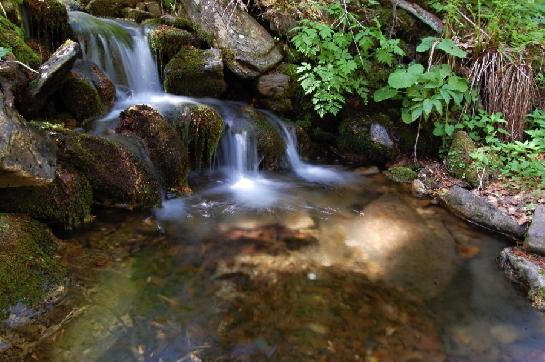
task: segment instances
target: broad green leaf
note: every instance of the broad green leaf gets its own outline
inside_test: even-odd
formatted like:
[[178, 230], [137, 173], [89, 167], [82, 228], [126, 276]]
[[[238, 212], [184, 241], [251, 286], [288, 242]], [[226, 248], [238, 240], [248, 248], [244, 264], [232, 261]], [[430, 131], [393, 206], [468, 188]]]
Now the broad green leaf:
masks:
[[422, 115], [423, 111], [422, 107], [418, 106], [412, 110], [411, 115], [411, 122], [413, 122], [420, 118]]
[[423, 65], [419, 64], [413, 64], [408, 67], [407, 72], [414, 75], [420, 75], [424, 73], [425, 69]]
[[390, 74], [388, 79], [388, 83], [392, 88], [399, 89], [408, 88], [417, 83], [418, 78], [417, 75], [409, 73], [404, 70], [400, 70]]
[[431, 113], [433, 109], [433, 104], [431, 100], [429, 99], [425, 99], [422, 104], [422, 108], [424, 112], [425, 117], [428, 118]]
[[466, 92], [469, 88], [468, 84], [466, 80], [458, 76], [450, 76], [448, 80], [448, 85], [449, 89], [454, 91], [461, 92]]
[[409, 124], [413, 122], [412, 118], [411, 117], [411, 113], [408, 108], [404, 108], [403, 110], [402, 108], [402, 121], [407, 124]]
[[448, 54], [459, 58], [464, 58], [467, 56], [467, 52], [466, 52], [460, 48], [450, 39], [443, 39], [437, 44], [436, 48], [442, 50]]
[[435, 42], [439, 39], [435, 37], [427, 37], [422, 39], [421, 43], [417, 46], [416, 51], [419, 52], [425, 52], [429, 51], [432, 47], [434, 42]]
[[7, 54], [11, 52], [11, 49], [9, 48], [4, 47], [0, 47], [0, 60], [4, 58]]
[[397, 90], [391, 87], [387, 86], [384, 87], [379, 89], [375, 91], [373, 97], [375, 102], [380, 102], [394, 97], [398, 94]]

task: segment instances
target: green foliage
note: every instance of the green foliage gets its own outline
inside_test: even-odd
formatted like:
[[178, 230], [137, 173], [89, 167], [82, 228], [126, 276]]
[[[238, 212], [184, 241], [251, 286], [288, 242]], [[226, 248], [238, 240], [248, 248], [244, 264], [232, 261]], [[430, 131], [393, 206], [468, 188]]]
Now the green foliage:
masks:
[[417, 46], [416, 51], [419, 52], [427, 52], [433, 49], [441, 50], [450, 55], [459, 58], [464, 58], [467, 56], [467, 52], [463, 50], [455, 44], [452, 39], [441, 39], [434, 37], [427, 37], [422, 39], [421, 43]]
[[[374, 101], [379, 102], [393, 98], [402, 100], [402, 119], [404, 123], [410, 124], [422, 118], [426, 120], [433, 116], [443, 118], [447, 121], [442, 124], [448, 124], [448, 111], [460, 110], [465, 105], [474, 101], [475, 95], [469, 88], [467, 80], [453, 73], [448, 65], [434, 65], [427, 72], [421, 64], [413, 64], [405, 68], [399, 68], [388, 77], [388, 86], [381, 88], [374, 93]], [[449, 129], [443, 131], [452, 134]]]
[[404, 55], [404, 51], [400, 48], [398, 39], [389, 39], [382, 33], [380, 23], [376, 19], [373, 25], [364, 25], [351, 13], [346, 13], [340, 4], [336, 3], [325, 8], [326, 13], [337, 19], [333, 25], [315, 21], [304, 20], [293, 30], [295, 34], [291, 39], [297, 51], [306, 57], [307, 61], [302, 63], [297, 69], [298, 79], [305, 93], [312, 96], [312, 101], [315, 109], [321, 117], [327, 114], [336, 115], [346, 102], [346, 95], [356, 93], [363, 101], [367, 102], [369, 90], [367, 76], [371, 71], [373, 62], [386, 66], [392, 66], [397, 58]]
[[476, 141], [483, 145], [471, 155], [480, 168], [486, 168], [497, 172], [503, 177], [516, 180], [521, 187], [545, 187], [545, 111], [537, 110], [528, 116], [528, 123], [532, 129], [527, 131], [528, 138], [523, 141], [516, 141], [503, 143], [499, 135], [507, 133], [501, 126], [507, 122], [500, 113], [490, 115], [481, 110], [478, 114], [472, 117], [468, 116], [464, 117], [461, 123], [456, 125], [456, 129], [464, 129]]
[[0, 60], [2, 60], [5, 56], [11, 52], [11, 48], [1, 47], [0, 48]]

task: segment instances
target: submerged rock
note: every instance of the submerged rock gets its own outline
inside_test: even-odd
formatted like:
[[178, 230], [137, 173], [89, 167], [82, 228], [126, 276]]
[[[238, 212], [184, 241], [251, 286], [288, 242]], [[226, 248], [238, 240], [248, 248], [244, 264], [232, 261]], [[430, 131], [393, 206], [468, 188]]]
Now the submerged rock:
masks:
[[59, 145], [61, 163], [71, 166], [83, 174], [90, 181], [95, 201], [108, 206], [121, 206], [129, 208], [144, 208], [153, 207], [159, 204], [161, 200], [161, 189], [160, 184], [149, 164], [123, 144], [95, 136], [70, 132], [57, 133]]
[[22, 187], [10, 189], [0, 189], [0, 212], [23, 213], [28, 215], [35, 219], [51, 224], [64, 227], [70, 229], [91, 220], [92, 190], [87, 178], [77, 172], [70, 170], [57, 167], [56, 176], [52, 183], [46, 186], [30, 187]]
[[358, 164], [368, 164], [383, 165], [395, 158], [396, 154], [395, 145], [389, 131], [386, 126], [389, 121], [384, 117], [378, 117], [375, 119], [364, 117], [344, 119], [339, 126], [339, 136], [336, 141], [339, 149], [347, 159]]
[[29, 32], [28, 37], [35, 39], [52, 51], [61, 45], [67, 39], [71, 36], [71, 29], [68, 20], [68, 13], [65, 4], [59, 0], [23, 0], [23, 7], [26, 14], [29, 27]]
[[161, 175], [162, 180], [166, 188], [178, 188], [186, 185], [189, 168], [189, 161], [187, 153], [187, 149], [178, 136], [176, 129], [162, 115], [152, 108], [146, 105], [137, 105], [129, 108], [122, 112], [120, 116], [120, 121], [115, 132], [134, 134], [143, 139], [151, 159], [153, 163], [157, 168]]
[[258, 156], [261, 158], [260, 168], [267, 170], [277, 170], [283, 167], [286, 145], [280, 134], [278, 129], [270, 123], [262, 113], [251, 107], [246, 107], [245, 111], [251, 122], [251, 123], [254, 128], [257, 145]]
[[524, 248], [531, 252], [536, 253], [541, 255], [545, 255], [545, 205], [539, 205], [536, 209], [534, 213], [533, 220], [524, 243]]
[[7, 308], [19, 303], [32, 307], [41, 302], [60, 284], [64, 276], [64, 271], [54, 257], [55, 238], [44, 225], [25, 216], [9, 214], [0, 214], [0, 315], [4, 313]]
[[513, 281], [520, 284], [529, 291], [528, 296], [535, 308], [545, 311], [545, 260], [540, 257], [525, 253], [517, 248], [506, 248], [501, 253], [499, 259], [499, 264], [509, 278]]
[[[474, 162], [471, 156], [471, 154], [477, 150], [475, 143], [465, 131], [457, 131], [453, 136], [452, 142], [447, 157], [447, 167], [449, 172], [454, 176], [460, 179], [465, 180], [470, 183], [471, 186], [478, 187], [480, 183], [479, 171]], [[486, 181], [486, 174], [483, 174], [483, 182]]]
[[185, 106], [179, 117], [176, 118], [174, 123], [179, 134], [188, 146], [193, 169], [199, 170], [205, 166], [211, 166], [213, 158], [223, 133], [224, 126], [224, 122], [220, 114], [213, 108], [209, 106], [200, 104], [190, 104]]
[[473, 193], [458, 186], [452, 186], [442, 198], [443, 202], [451, 212], [471, 222], [486, 228], [516, 239], [520, 239], [524, 238], [525, 232], [525, 228], [517, 223], [513, 218], [506, 214], [483, 198], [475, 195]]
[[56, 147], [54, 142], [43, 132], [32, 127], [21, 118], [16, 112], [11, 109], [4, 107], [3, 96], [0, 92], [0, 133], [3, 137], [0, 137], [0, 188], [39, 185], [43, 185], [52, 182], [55, 176], [56, 156]]
[[200, 31], [210, 34], [215, 46], [222, 50], [227, 67], [237, 76], [243, 78], [254, 78], [270, 70], [282, 60], [282, 56], [270, 34], [249, 14], [228, 0], [183, 0], [182, 4], [187, 15]]
[[208, 97], [219, 98], [226, 92], [227, 85], [224, 79], [223, 68], [223, 64], [220, 51], [214, 48], [206, 50], [199, 49], [189, 46], [183, 48], [169, 61], [164, 70], [164, 85], [165, 91], [173, 94], [197, 97]]
[[33, 68], [38, 67], [42, 61], [41, 56], [25, 43], [24, 38], [23, 31], [4, 17], [0, 15], [0, 47], [9, 48], [17, 59]]
[[25, 114], [31, 114], [36, 112], [43, 108], [50, 96], [57, 92], [63, 85], [64, 81], [77, 58], [81, 56], [81, 52], [79, 44], [71, 40], [67, 40], [64, 44], [59, 47], [46, 62], [39, 67], [38, 73], [34, 75], [30, 82], [26, 92], [26, 97], [25, 104], [22, 108]]

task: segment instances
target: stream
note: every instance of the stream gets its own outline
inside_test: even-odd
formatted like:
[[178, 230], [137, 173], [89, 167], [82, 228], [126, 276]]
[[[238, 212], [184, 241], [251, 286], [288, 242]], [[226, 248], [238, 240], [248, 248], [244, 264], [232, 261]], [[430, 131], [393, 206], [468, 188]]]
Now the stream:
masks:
[[[161, 92], [156, 67], [147, 44], [146, 29], [123, 21], [98, 19], [84, 13], [71, 13], [71, 23], [83, 49], [84, 57], [97, 63], [117, 85], [117, 103], [110, 114], [94, 123], [89, 131], [104, 135], [115, 125], [119, 112], [132, 104], [147, 103], [165, 114], [185, 103], [205, 103], [219, 110], [225, 122], [225, 130], [212, 168], [190, 177], [193, 193], [185, 198], [165, 198], [162, 207], [148, 212], [98, 211], [96, 223], [66, 236], [69, 243], [77, 245], [145, 245], [126, 258], [104, 265], [96, 275], [88, 276], [85, 287], [68, 292], [67, 303], [83, 311], [37, 347], [39, 360], [74, 361], [222, 361], [226, 360], [333, 361], [545, 361], [545, 315], [533, 310], [522, 292], [515, 289], [496, 265], [496, 258], [508, 242], [469, 226], [431, 202], [413, 199], [404, 187], [392, 184], [381, 175], [363, 176], [360, 171], [308, 164], [297, 155], [297, 140], [290, 126], [268, 111], [261, 112], [278, 130], [286, 145], [287, 171], [272, 173], [260, 170], [254, 135], [240, 103], [175, 96]], [[118, 61], [100, 55], [113, 53]], [[134, 39], [130, 47], [125, 37]]]

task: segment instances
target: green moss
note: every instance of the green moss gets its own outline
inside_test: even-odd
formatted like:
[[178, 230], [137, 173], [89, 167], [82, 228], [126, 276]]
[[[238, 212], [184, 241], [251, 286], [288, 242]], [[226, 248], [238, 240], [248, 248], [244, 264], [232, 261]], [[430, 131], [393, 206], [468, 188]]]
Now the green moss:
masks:
[[99, 93], [92, 83], [86, 80], [74, 73], [71, 73], [66, 79], [62, 88], [58, 94], [61, 98], [61, 102], [65, 109], [73, 115], [79, 122], [89, 119], [97, 117], [104, 114], [106, 110]]
[[142, 10], [130, 8], [123, 8], [122, 12], [123, 16], [125, 19], [129, 19], [134, 21], [137, 23], [141, 23], [146, 20], [154, 17], [151, 13]]
[[0, 15], [0, 47], [10, 48], [17, 59], [18, 60], [32, 67], [37, 68], [42, 62], [40, 55], [30, 48], [24, 41], [22, 30], [5, 18]]
[[0, 214], [0, 224], [2, 228], [0, 235], [0, 314], [5, 313], [6, 308], [21, 302], [30, 307], [42, 302], [55, 285], [58, 285], [64, 276], [64, 271], [57, 263], [53, 255], [54, 238], [45, 226], [27, 217], [18, 215]]
[[449, 172], [456, 177], [465, 180], [470, 183], [473, 187], [477, 187], [479, 184], [479, 173], [477, 168], [471, 157], [471, 155], [477, 148], [474, 142], [465, 131], [459, 131], [454, 134], [451, 145], [447, 155], [447, 167]]
[[193, 168], [200, 171], [204, 165], [211, 166], [213, 158], [223, 133], [224, 125], [222, 117], [216, 110], [209, 106], [200, 104], [192, 104], [186, 106], [179, 119], [176, 123], [176, 127], [183, 140], [188, 144]]
[[375, 122], [380, 124], [388, 128], [391, 122], [388, 116], [381, 114], [377, 114], [372, 117], [364, 116], [349, 117], [340, 122], [339, 129], [339, 135], [337, 138], [337, 145], [339, 149], [347, 158], [352, 160], [356, 163], [365, 164], [371, 164], [382, 165], [392, 160], [395, 156], [395, 152], [393, 148], [384, 145], [373, 140], [371, 133], [371, 125]]
[[220, 58], [216, 55], [217, 50], [212, 49], [204, 50], [191, 47], [184, 47], [169, 61], [164, 70], [164, 85], [165, 91], [175, 94], [197, 97], [209, 97], [220, 98], [225, 92], [227, 87], [223, 75], [223, 65]]
[[416, 172], [410, 168], [406, 167], [394, 167], [389, 169], [384, 173], [387, 177], [395, 182], [402, 183], [407, 183], [411, 182], [417, 178], [418, 176], [417, 172]]
[[57, 167], [56, 177], [52, 183], [46, 186], [40, 187], [25, 187], [10, 189], [0, 189], [0, 210], [6, 212], [23, 213], [44, 222], [65, 227], [66, 229], [70, 229], [91, 220], [92, 190], [88, 180], [83, 176], [75, 172]]
[[247, 107], [245, 111], [255, 128], [255, 132], [257, 144], [258, 154], [262, 159], [260, 167], [267, 170], [277, 170], [281, 168], [283, 164], [285, 154], [286, 146], [277, 129], [270, 123], [269, 123], [264, 115], [251, 107]]
[[178, 29], [178, 28], [166, 25], [161, 25], [151, 30], [148, 37], [151, 48], [155, 55], [158, 62], [159, 69], [161, 72], [163, 68], [183, 47], [197, 44], [197, 40], [192, 34], [185, 30]]

